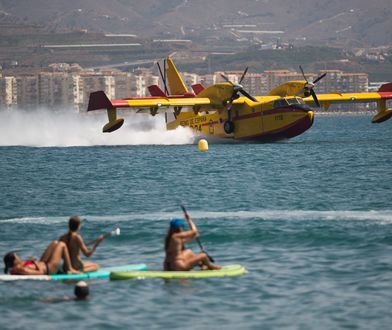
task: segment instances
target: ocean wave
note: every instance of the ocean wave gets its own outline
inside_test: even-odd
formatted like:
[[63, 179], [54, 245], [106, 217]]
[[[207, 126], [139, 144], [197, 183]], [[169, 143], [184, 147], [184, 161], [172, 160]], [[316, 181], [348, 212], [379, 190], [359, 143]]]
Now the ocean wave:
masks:
[[[194, 219], [235, 219], [246, 220], [250, 219], [254, 220], [305, 221], [319, 220], [330, 221], [378, 221], [384, 223], [392, 223], [392, 210], [375, 210], [363, 211], [341, 210], [327, 210], [323, 211], [309, 210], [265, 210], [243, 211], [195, 211], [189, 210], [190, 213]], [[100, 216], [94, 215], [82, 215], [81, 218], [89, 222], [117, 222], [137, 220], [158, 221], [164, 221], [179, 216], [179, 212], [173, 211], [174, 212], [163, 211], [159, 212], [133, 213], [117, 215], [104, 215]], [[48, 224], [59, 223], [67, 221], [68, 217], [23, 217], [19, 218], [1, 219], [0, 223], [18, 223], [41, 224]]]

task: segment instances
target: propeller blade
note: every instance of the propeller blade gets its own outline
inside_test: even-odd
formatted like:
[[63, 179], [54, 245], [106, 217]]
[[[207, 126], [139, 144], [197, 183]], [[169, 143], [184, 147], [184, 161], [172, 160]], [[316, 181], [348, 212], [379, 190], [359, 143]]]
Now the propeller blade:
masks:
[[256, 99], [248, 93], [243, 89], [242, 88], [239, 92], [242, 94], [246, 97], [254, 102], [258, 102], [257, 99]]
[[306, 82], [308, 82], [308, 81], [303, 70], [302, 66], [300, 65], [299, 67], [302, 73], [303, 77]]
[[157, 62], [157, 64], [161, 78], [163, 82], [164, 86], [165, 93], [166, 95], [170, 94], [168, 92], [168, 90], [166, 82], [166, 78], [162, 71], [161, 67], [159, 62]]
[[310, 91], [310, 92], [312, 96], [317, 107], [320, 107], [320, 104], [316, 94], [312, 88]]
[[320, 75], [317, 79], [313, 81], [313, 84], [315, 84], [322, 79], [327, 75], [327, 73], [323, 73], [325, 74]]
[[247, 66], [243, 73], [239, 81], [239, 84], [241, 84], [248, 70], [248, 68]]
[[228, 77], [221, 73], [221, 76], [224, 80], [232, 85], [234, 85], [228, 78]]

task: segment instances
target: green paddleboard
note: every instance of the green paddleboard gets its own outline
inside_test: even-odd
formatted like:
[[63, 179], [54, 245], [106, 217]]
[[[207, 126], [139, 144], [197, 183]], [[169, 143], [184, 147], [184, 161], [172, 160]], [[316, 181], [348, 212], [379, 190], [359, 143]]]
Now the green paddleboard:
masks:
[[194, 279], [209, 278], [224, 277], [239, 276], [244, 274], [246, 270], [242, 265], [236, 264], [228, 265], [219, 270], [203, 270], [181, 271], [143, 271], [111, 272], [110, 279], [115, 280], [140, 279], [151, 278], [174, 279]]

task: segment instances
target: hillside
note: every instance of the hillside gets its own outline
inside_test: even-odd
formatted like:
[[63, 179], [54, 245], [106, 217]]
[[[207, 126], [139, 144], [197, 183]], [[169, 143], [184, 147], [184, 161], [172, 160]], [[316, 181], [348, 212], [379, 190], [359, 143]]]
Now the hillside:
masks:
[[159, 37], [191, 39], [200, 41], [212, 39], [221, 40], [225, 39], [240, 42], [246, 40], [258, 43], [267, 43], [278, 38], [300, 44], [309, 44], [354, 47], [386, 45], [392, 43], [392, 7], [389, 0], [348, 0], [344, 1], [332, 0], [292, 0], [288, 2], [284, 0], [244, 0], [240, 1], [224, 0], [207, 1], [203, 0], [73, 0], [66, 1], [53, 0], [0, 0], [0, 22], [6, 17], [16, 17], [29, 24], [33, 23], [45, 26], [47, 31], [56, 32], [69, 32], [73, 30], [87, 29], [89, 32], [132, 33], [142, 38], [149, 37], [155, 38]]

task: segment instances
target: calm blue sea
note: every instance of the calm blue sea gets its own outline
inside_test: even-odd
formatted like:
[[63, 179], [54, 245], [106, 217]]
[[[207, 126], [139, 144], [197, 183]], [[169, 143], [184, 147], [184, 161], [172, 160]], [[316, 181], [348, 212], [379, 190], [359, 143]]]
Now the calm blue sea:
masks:
[[[392, 121], [377, 125], [371, 124], [369, 116], [318, 116], [312, 128], [301, 136], [284, 142], [263, 144], [211, 144], [208, 153], [199, 152], [196, 145], [189, 143], [189, 133], [182, 131], [176, 136], [156, 127], [147, 132], [129, 133], [130, 127], [116, 133], [116, 142], [106, 142], [113, 138], [99, 133], [105, 121], [94, 117], [94, 124], [85, 128], [72, 117], [62, 129], [56, 121], [38, 129], [30, 120], [13, 125], [1, 124], [0, 146], [0, 255], [14, 249], [24, 257], [40, 255], [47, 244], [66, 231], [68, 216], [77, 214], [86, 219], [81, 232], [88, 241], [101, 233], [120, 226], [122, 234], [103, 242], [91, 259], [104, 266], [146, 262], [151, 269], [161, 269], [163, 257], [163, 242], [170, 218], [181, 216], [180, 204], [186, 205], [201, 233], [201, 240], [207, 251], [221, 264], [242, 263], [249, 271], [244, 277], [200, 280], [150, 280], [116, 281], [99, 280], [90, 282], [91, 298], [86, 302], [46, 303], [52, 299], [73, 295], [73, 283], [29, 282], [0, 283], [0, 329], [7, 329], [240, 329], [390, 329], [392, 320], [392, 168]], [[199, 246], [190, 244], [196, 252]]]

